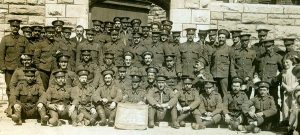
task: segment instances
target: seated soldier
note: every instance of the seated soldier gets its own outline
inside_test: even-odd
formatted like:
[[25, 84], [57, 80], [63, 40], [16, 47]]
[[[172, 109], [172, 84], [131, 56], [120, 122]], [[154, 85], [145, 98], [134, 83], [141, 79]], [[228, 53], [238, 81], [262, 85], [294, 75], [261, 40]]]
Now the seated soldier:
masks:
[[237, 130], [238, 125], [243, 124], [244, 116], [243, 118], [242, 111], [242, 104], [248, 100], [248, 98], [245, 92], [241, 90], [241, 87], [243, 83], [243, 80], [240, 78], [233, 78], [232, 83], [232, 90], [224, 97], [223, 102], [224, 110], [223, 108], [223, 113], [225, 117], [225, 121], [228, 125], [228, 128], [231, 130]]
[[87, 126], [93, 126], [95, 125], [97, 116], [98, 116], [95, 108], [92, 103], [92, 95], [95, 90], [93, 87], [89, 87], [87, 84], [87, 80], [89, 72], [88, 70], [84, 69], [78, 69], [78, 71], [77, 72], [80, 84], [78, 85], [79, 93], [78, 92], [79, 102], [78, 111], [77, 122], [78, 124], [82, 122]]
[[[247, 124], [248, 125], [244, 126], [238, 125], [238, 129], [243, 131], [256, 133], [260, 132], [261, 128], [263, 128], [263, 130], [270, 130], [272, 117], [273, 116], [275, 115], [277, 111], [274, 99], [273, 97], [269, 95], [269, 89], [270, 85], [269, 83], [264, 81], [261, 81], [257, 83], [259, 90], [259, 94], [253, 98], [247, 101], [242, 104], [242, 110], [245, 116], [246, 116]], [[252, 105], [253, 106], [255, 107], [251, 109]]]
[[66, 84], [66, 71], [58, 69], [59, 70], [54, 71], [53, 74], [55, 78], [55, 84], [48, 88], [45, 95], [47, 102], [47, 107], [49, 110], [50, 117], [49, 122], [52, 126], [59, 126], [63, 123], [59, 120], [60, 118], [65, 119], [69, 119], [71, 116], [71, 122], [73, 126], [77, 126], [76, 120], [77, 116], [76, 106], [77, 108], [78, 106], [78, 100], [79, 102], [78, 94], [79, 90], [75, 87], [71, 87], [67, 85]]
[[200, 95], [201, 93], [205, 93], [204, 88], [204, 80], [212, 80], [213, 78], [212, 74], [211, 74], [209, 69], [207, 60], [203, 57], [199, 57], [198, 61], [197, 59], [194, 66], [194, 70], [193, 74], [195, 79], [193, 84], [194, 86], [192, 87], [194, 87], [200, 91]]
[[220, 94], [215, 90], [216, 86], [215, 85], [216, 82], [213, 80], [206, 80], [205, 79], [204, 84], [205, 93], [201, 94], [200, 97], [200, 101], [199, 110], [201, 114], [201, 118], [204, 125], [204, 126], [209, 127], [215, 127], [221, 120], [221, 113], [223, 108], [222, 105], [222, 98]]
[[42, 84], [38, 84], [36, 80], [36, 69], [32, 68], [30, 69], [24, 69], [25, 76], [25, 80], [19, 82], [17, 86], [13, 89], [11, 89], [10, 101], [13, 111], [12, 119], [17, 125], [21, 125], [22, 124], [22, 120], [24, 120], [28, 118], [41, 118], [41, 125], [47, 125], [48, 118], [49, 118], [46, 114], [46, 109], [44, 105], [44, 101], [42, 97], [45, 91], [43, 86]]
[[124, 92], [123, 93], [123, 98], [122, 102], [128, 103], [145, 104], [146, 104], [146, 96], [147, 92], [140, 86], [141, 79], [141, 75], [140, 75], [137, 73], [133, 74], [131, 74], [131, 81], [132, 79], [131, 83], [132, 87], [130, 88], [126, 88]]
[[183, 87], [182, 89], [178, 91], [177, 96], [178, 94], [178, 102], [176, 107], [178, 112], [179, 112], [179, 117], [178, 115], [177, 120], [175, 126], [179, 125], [178, 124], [178, 122], [181, 127], [185, 127], [185, 119], [192, 114], [196, 122], [197, 123], [192, 125], [199, 125], [197, 126], [192, 126], [193, 129], [200, 129], [205, 127], [199, 124], [201, 124], [201, 116], [200, 111], [196, 108], [198, 107], [200, 103], [200, 99], [199, 92], [194, 88], [192, 88], [192, 86], [193, 78], [191, 78], [187, 76], [183, 76], [184, 78], [183, 83]]
[[158, 72], [159, 72], [157, 68], [155, 67], [149, 66], [151, 67], [146, 68], [145, 70], [146, 74], [144, 73], [141, 74], [147, 78], [142, 79], [144, 80], [143, 85], [146, 91], [147, 91], [151, 89], [156, 86], [156, 76]]
[[82, 63], [78, 65], [77, 64], [77, 68], [81, 68], [83, 67], [85, 69], [89, 70], [90, 74], [89, 72], [88, 79], [88, 84], [96, 89], [98, 87], [100, 79], [100, 75], [97, 74], [100, 72], [99, 68], [96, 63], [92, 61], [91, 52], [92, 51], [88, 48], [84, 49], [82, 49], [81, 58]]
[[175, 59], [175, 54], [171, 53], [172, 54], [166, 54], [165, 57], [165, 61], [164, 63], [159, 70], [160, 70], [160, 72], [164, 73], [168, 78], [171, 77], [177, 76], [177, 74], [181, 71], [177, 71], [176, 67], [175, 64], [176, 66]]
[[149, 128], [153, 128], [154, 127], [155, 115], [156, 113], [156, 121], [158, 124], [161, 120], [162, 121], [168, 117], [171, 113], [171, 118], [172, 126], [175, 128], [179, 128], [179, 124], [177, 122], [176, 124], [177, 112], [176, 107], [174, 107], [177, 103], [177, 96], [173, 90], [166, 85], [166, 76], [162, 75], [158, 75], [160, 76], [157, 76], [157, 87], [155, 87], [149, 90], [146, 97], [149, 104], [149, 125], [148, 123]]
[[118, 71], [118, 75], [117, 73], [116, 79], [115, 81], [122, 90], [122, 92], [124, 92], [126, 88], [126, 87], [130, 86], [130, 77], [127, 75], [128, 73], [126, 69], [128, 67], [121, 65], [117, 65]]
[[117, 103], [121, 101], [122, 99], [122, 90], [115, 84], [113, 80], [114, 76], [114, 71], [112, 70], [104, 70], [103, 72], [102, 70], [103, 79], [104, 83], [100, 86], [98, 88], [95, 92], [92, 97], [92, 99], [95, 104], [97, 112], [101, 120], [99, 123], [100, 126], [104, 126], [107, 124], [106, 117], [108, 117], [108, 126], [114, 126], [114, 122], [116, 113], [116, 109]]
[[[66, 71], [66, 84], [72, 87], [73, 87], [77, 86], [79, 82], [78, 83], [78, 79], [76, 73], [70, 70], [69, 62], [70, 58], [70, 55], [66, 52], [59, 52], [61, 53], [57, 54], [56, 59], [57, 65], [57, 69], [60, 69]], [[55, 84], [55, 78], [54, 78], [52, 73], [49, 80], [49, 85], [51, 85]]]

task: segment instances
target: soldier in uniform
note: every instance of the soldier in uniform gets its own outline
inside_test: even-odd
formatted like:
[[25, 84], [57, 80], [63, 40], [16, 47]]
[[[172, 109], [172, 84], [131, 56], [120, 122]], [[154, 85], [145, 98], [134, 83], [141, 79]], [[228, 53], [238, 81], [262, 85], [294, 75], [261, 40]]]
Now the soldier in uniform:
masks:
[[150, 26], [141, 26], [142, 30], [142, 34], [140, 35], [142, 35], [141, 42], [142, 45], [146, 45], [151, 44], [152, 41], [150, 35]]
[[197, 89], [198, 90], [200, 94], [205, 92], [204, 89], [204, 81], [207, 80], [213, 80], [213, 77], [210, 71], [207, 60], [203, 57], [200, 57], [196, 62], [194, 66], [194, 70], [193, 73], [194, 79], [195, 79], [193, 83], [193, 87]]
[[[123, 97], [122, 102], [127, 103], [144, 104], [146, 104], [146, 96], [147, 92], [142, 88], [141, 83], [141, 75], [137, 74], [139, 73], [134, 73], [132, 74], [131, 74], [131, 87], [126, 88], [123, 93]], [[129, 86], [130, 86], [130, 85], [126, 85]]]
[[32, 28], [28, 26], [24, 26], [22, 27], [21, 28], [21, 29], [25, 38], [32, 44], [31, 41], [32, 43]]
[[251, 86], [255, 68], [256, 60], [256, 55], [255, 51], [249, 48], [248, 48], [250, 36], [252, 35], [248, 34], [243, 34], [240, 36], [241, 42], [241, 44], [240, 49], [235, 49], [233, 53], [234, 65], [233, 69], [234, 68], [236, 72], [237, 76], [243, 80], [243, 86], [246, 86], [246, 88], [242, 88], [242, 91], [243, 89], [249, 98], [250, 96], [252, 91], [252, 87]]
[[213, 127], [217, 125], [221, 120], [221, 113], [223, 108], [222, 99], [221, 95], [215, 90], [215, 83], [217, 83], [213, 80], [205, 80], [204, 85], [205, 93], [202, 93], [200, 96], [200, 101], [199, 110], [202, 117], [201, 118], [204, 126], [209, 127]]
[[[238, 129], [244, 131], [256, 133], [259, 133], [261, 127], [264, 130], [270, 130], [270, 127], [273, 116], [275, 115], [277, 111], [275, 103], [273, 97], [269, 95], [269, 89], [270, 85], [268, 82], [262, 81], [258, 83], [259, 91], [259, 95], [258, 95], [242, 104], [242, 110], [246, 117], [247, 122], [247, 126], [238, 126]], [[250, 107], [254, 105], [254, 110]]]
[[56, 58], [54, 57], [56, 53], [57, 49], [55, 44], [59, 43], [55, 40], [54, 33], [55, 35], [55, 31], [54, 27], [50, 26], [49, 26], [45, 28], [47, 32], [47, 38], [41, 42], [38, 43], [36, 47], [36, 49], [34, 53], [34, 64], [36, 65], [40, 72], [44, 87], [46, 90], [48, 87], [51, 71], [54, 69], [55, 65], [55, 62]]
[[92, 61], [91, 52], [92, 51], [88, 48], [84, 48], [86, 49], [81, 50], [81, 62], [82, 60], [81, 64], [77, 65], [77, 69], [83, 68], [88, 70], [90, 72], [88, 76], [88, 85], [89, 85], [95, 88], [96, 89], [98, 87], [100, 79], [100, 74], [99, 76], [100, 71], [99, 67], [96, 63]]
[[151, 49], [152, 46], [159, 46], [160, 42], [159, 44], [160, 38], [160, 32], [158, 31], [159, 32], [153, 31], [151, 35], [152, 37], [151, 38], [151, 42], [148, 44], [144, 44], [144, 45], [147, 49]]
[[[21, 20], [9, 20], [11, 31], [12, 31], [11, 34], [7, 35], [6, 35], [1, 39], [0, 48], [0, 69], [5, 75], [5, 80], [6, 86], [7, 86], [9, 86], [11, 78], [15, 70], [20, 64], [20, 55], [26, 51], [28, 47], [28, 43], [27, 39], [19, 34], [18, 31], [20, 30], [20, 26]], [[6, 93], [8, 97], [8, 101], [9, 99], [10, 89], [9, 90], [9, 87], [6, 88]]]
[[75, 30], [76, 36], [72, 38], [71, 37], [71, 41], [75, 42], [76, 44], [76, 49], [78, 45], [79, 44], [85, 42], [86, 40], [83, 35], [84, 34], [84, 30], [83, 26], [79, 25], [77, 26], [76, 26]]
[[225, 117], [225, 121], [228, 125], [228, 128], [233, 131], [238, 129], [238, 125], [239, 125], [243, 124], [244, 120], [244, 117], [242, 111], [242, 104], [249, 100], [247, 96], [241, 88], [243, 81], [242, 79], [237, 77], [232, 79], [232, 91], [231, 91], [224, 97], [223, 101], [223, 105], [224, 109], [223, 108], [223, 113]]
[[209, 28], [208, 33], [209, 42], [206, 42], [205, 46], [206, 48], [206, 50], [208, 54], [208, 62], [211, 63], [211, 59], [212, 55], [215, 51], [217, 46], [218, 46], [217, 35], [217, 33], [218, 29], [210, 29]]
[[130, 52], [134, 54], [135, 62], [134, 62], [136, 66], [140, 66], [142, 64], [140, 64], [143, 58], [142, 55], [147, 49], [146, 47], [141, 44], [141, 34], [139, 33], [133, 33], [133, 37], [132, 35], [133, 40], [132, 44], [128, 46], [125, 46], [124, 48], [124, 52]]
[[149, 125], [148, 123], [149, 128], [153, 128], [154, 127], [155, 115], [156, 117], [156, 122], [158, 122], [162, 121], [167, 118], [167, 116], [171, 114], [171, 121], [174, 128], [179, 128], [179, 124], [176, 122], [177, 116], [177, 111], [175, 105], [176, 107], [177, 101], [177, 96], [173, 90], [169, 87], [167, 87], [166, 83], [166, 79], [167, 77], [163, 75], [158, 75], [156, 80], [157, 86], [148, 91], [146, 98], [150, 106], [149, 107]]
[[206, 39], [208, 31], [209, 30], [199, 30], [198, 33], [199, 40], [197, 42], [201, 45], [205, 45], [206, 43]]
[[156, 87], [156, 75], [157, 75], [159, 71], [156, 67], [152, 66], [148, 66], [150, 67], [145, 68], [146, 73], [142, 73], [142, 74], [145, 78], [143, 79], [144, 83], [142, 86], [144, 86], [145, 90], [148, 91], [155, 87]]
[[215, 80], [216, 80], [218, 89], [223, 97], [224, 97], [227, 92], [229, 81], [228, 79], [231, 77], [235, 77], [237, 75], [236, 74], [233, 67], [234, 63], [232, 54], [232, 48], [226, 44], [226, 39], [230, 38], [228, 37], [230, 36], [228, 31], [224, 29], [220, 29], [218, 32], [218, 34], [219, 42], [215, 52], [213, 53], [211, 61], [211, 72]]
[[65, 79], [66, 73], [67, 72], [59, 69], [52, 73], [55, 76], [55, 80], [56, 84], [49, 87], [46, 92], [45, 95], [46, 105], [49, 111], [50, 116], [49, 123], [53, 126], [59, 126], [61, 125], [60, 118], [67, 119], [71, 118], [71, 122], [73, 126], [77, 126], [76, 120], [77, 118], [77, 111], [79, 99], [78, 95], [79, 91], [78, 87], [71, 87], [67, 85], [66, 84], [66, 77]]
[[233, 30], [231, 31], [230, 31], [232, 36], [233, 44], [232, 46], [233, 50], [237, 50], [241, 48], [241, 38], [240, 40], [241, 32], [243, 31], [239, 30]]
[[121, 21], [121, 17], [114, 17], [113, 22], [114, 20], [114, 24], [113, 28], [120, 30], [122, 25]]
[[267, 37], [267, 35], [269, 31], [268, 29], [257, 29], [256, 31], [258, 32], [258, 36], [259, 42], [254, 44], [254, 45], [251, 46], [252, 49], [255, 50], [257, 57], [258, 60], [265, 52], [266, 51], [264, 45], [263, 47], [262, 41], [266, 39]]
[[164, 20], [160, 23], [162, 24], [162, 29], [165, 30], [166, 30], [170, 33], [172, 28], [173, 22], [169, 20]]
[[104, 38], [104, 33], [103, 33], [104, 31], [101, 27], [102, 24], [103, 26], [103, 22], [99, 20], [92, 20], [93, 26], [92, 30], [93, 29], [95, 33], [95, 38], [94, 36], [95, 40], [94, 38], [95, 41], [101, 43], [99, 44], [104, 44], [106, 42]]
[[194, 40], [195, 32], [196, 29], [192, 28], [188, 28], [187, 30], [186, 28], [187, 34], [187, 42], [181, 44], [179, 51], [180, 49], [181, 59], [180, 57], [182, 64], [182, 73], [183, 75], [187, 75], [192, 76], [193, 74], [193, 67], [195, 62], [200, 56], [207, 57], [205, 52], [203, 46], [199, 46], [198, 44], [193, 41]]
[[200, 129], [205, 128], [202, 124], [201, 119], [201, 115], [199, 109], [198, 111], [198, 107], [200, 103], [200, 99], [199, 92], [194, 88], [192, 88], [193, 79], [187, 76], [187, 77], [184, 76], [183, 84], [183, 88], [179, 90], [177, 94], [178, 96], [178, 102], [176, 106], [178, 113], [179, 111], [179, 117], [178, 115], [177, 120], [175, 125], [179, 124], [181, 127], [185, 127], [185, 121], [184, 121], [188, 116], [192, 115], [196, 122], [196, 123], [200, 125], [198, 127], [194, 126], [191, 126], [195, 129]]
[[117, 74], [118, 73], [116, 76], [116, 80], [115, 81], [117, 82], [119, 86], [122, 90], [122, 92], [124, 92], [126, 88], [126, 87], [130, 86], [130, 78], [128, 74], [129, 71], [127, 70], [127, 66], [121, 65], [117, 65], [118, 70]]
[[43, 28], [42, 26], [33, 26], [31, 27], [33, 31], [32, 32], [32, 39], [33, 37], [32, 41], [35, 43], [38, 42], [42, 40], [41, 33], [41, 32]]
[[155, 21], [151, 23], [151, 26], [152, 32], [159, 32], [161, 29], [161, 23], [156, 21]]
[[124, 57], [123, 55], [124, 63], [123, 61], [124, 65], [125, 67], [126, 65], [126, 70], [127, 72], [131, 72], [132, 69], [136, 67], [136, 65], [139, 65], [133, 62], [136, 62], [134, 60], [135, 58], [133, 53], [128, 51], [126, 52], [124, 52]]
[[42, 85], [38, 84], [36, 80], [36, 69], [32, 68], [30, 69], [24, 69], [25, 75], [25, 80], [18, 83], [17, 87], [13, 89], [12, 88], [11, 94], [9, 100], [10, 98], [11, 107], [13, 108], [13, 112], [12, 119], [17, 125], [22, 125], [22, 120], [24, 120], [28, 118], [41, 118], [41, 125], [47, 125], [47, 122], [49, 118], [46, 114], [46, 110], [45, 105], [44, 107], [45, 102], [41, 96], [44, 94], [45, 90]]
[[120, 38], [123, 43], [125, 46], [129, 45], [129, 40], [131, 33], [130, 28], [129, 30], [128, 26], [130, 22], [129, 21], [129, 17], [122, 17], [121, 20], [122, 26], [120, 32]]
[[90, 48], [91, 50], [92, 61], [98, 65], [99, 63], [100, 56], [102, 55], [101, 52], [102, 54], [101, 48], [99, 44], [99, 43], [94, 40], [94, 34], [95, 34], [93, 30], [91, 29], [87, 29], [85, 30], [86, 32], [87, 40], [79, 44], [78, 43], [76, 54], [76, 64], [77, 66], [80, 62], [81, 50], [85, 48]]
[[52, 22], [52, 24], [54, 27], [56, 32], [55, 33], [55, 37], [59, 39], [63, 38], [62, 32], [63, 24], [64, 26], [64, 21], [60, 20], [56, 20]]
[[160, 33], [160, 44], [163, 45], [167, 43], [168, 43], [169, 39], [170, 32], [168, 30], [162, 29]]
[[80, 84], [77, 86], [79, 90], [79, 102], [77, 119], [77, 123], [83, 122], [85, 126], [94, 126], [96, 122], [98, 115], [94, 106], [92, 103], [92, 96], [95, 90], [94, 88], [87, 85], [89, 71], [85, 69], [81, 68], [83, 69], [78, 69], [77, 73]]
[[115, 65], [115, 57], [113, 52], [108, 52], [110, 51], [104, 53], [104, 61], [103, 59], [104, 63], [98, 68], [100, 68], [100, 72], [101, 71], [108, 70], [106, 69], [113, 70], [116, 74], [117, 70], [117, 67]]
[[281, 39], [285, 42], [284, 43], [286, 50], [284, 53], [284, 58], [283, 58], [284, 60], [286, 56], [291, 55], [297, 59], [300, 59], [300, 52], [298, 51], [296, 51], [295, 46], [295, 38], [289, 37]]
[[165, 60], [163, 65], [165, 66], [161, 66], [159, 70], [166, 76], [168, 77], [166, 78], [171, 77], [177, 77], [177, 75], [182, 71], [177, 71], [176, 66], [176, 61], [175, 63], [176, 58], [175, 54], [171, 53], [168, 54], [167, 53], [164, 57], [166, 58], [164, 58]]
[[132, 29], [132, 33], [139, 33], [140, 31], [140, 27], [141, 23], [142, 23], [140, 19], [132, 19], [131, 23]]
[[146, 45], [148, 51], [152, 52], [153, 53], [154, 53], [153, 62], [151, 62], [155, 65], [161, 65], [164, 61], [164, 47], [165, 45], [163, 43], [159, 42], [157, 42], [156, 38], [157, 40], [157, 38], [155, 34], [154, 34], [152, 38], [152, 42], [150, 44]]
[[108, 116], [108, 125], [110, 126], [114, 126], [114, 123], [116, 112], [117, 103], [121, 101], [122, 99], [122, 91], [116, 84], [113, 80], [114, 78], [114, 71], [112, 70], [104, 70], [103, 72], [102, 70], [103, 80], [104, 82], [101, 87], [100, 85], [98, 88], [94, 93], [92, 97], [92, 99], [95, 104], [97, 112], [101, 120], [99, 123], [100, 126], [105, 126], [107, 123], [106, 119]]

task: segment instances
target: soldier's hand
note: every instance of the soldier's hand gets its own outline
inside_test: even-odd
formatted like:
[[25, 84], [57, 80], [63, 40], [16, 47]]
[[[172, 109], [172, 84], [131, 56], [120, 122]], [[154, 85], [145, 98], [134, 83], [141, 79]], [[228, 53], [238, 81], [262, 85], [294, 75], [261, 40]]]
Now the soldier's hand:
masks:
[[182, 108], [179, 103], [177, 103], [176, 107], [178, 111], [180, 111], [181, 113], [182, 109]]
[[225, 122], [230, 122], [230, 118], [231, 119], [229, 115], [227, 113], [225, 116]]
[[103, 103], [107, 103], [108, 101], [108, 99], [107, 98], [103, 98], [102, 101]]
[[204, 113], [207, 115], [205, 116], [211, 117], [213, 115], [211, 114], [213, 113], [209, 112]]
[[90, 110], [92, 114], [96, 114], [97, 112], [95, 108], [93, 108]]
[[40, 108], [44, 107], [43, 106], [43, 104], [42, 103], [38, 103], [37, 107]]
[[75, 105], [72, 105], [69, 109], [69, 115], [70, 115], [74, 112], [75, 108]]
[[185, 113], [185, 111], [189, 111], [190, 109], [190, 107], [188, 105], [187, 107], [183, 107], [182, 109]]
[[156, 107], [160, 108], [163, 107], [159, 104], [155, 104]]
[[116, 103], [114, 102], [112, 102], [110, 106], [110, 109], [114, 109], [116, 107]]
[[262, 117], [264, 115], [263, 112], [258, 112], [260, 113], [256, 113], [257, 118], [258, 117]]
[[50, 104], [49, 103], [48, 108], [55, 111], [57, 110], [57, 105], [55, 104]]

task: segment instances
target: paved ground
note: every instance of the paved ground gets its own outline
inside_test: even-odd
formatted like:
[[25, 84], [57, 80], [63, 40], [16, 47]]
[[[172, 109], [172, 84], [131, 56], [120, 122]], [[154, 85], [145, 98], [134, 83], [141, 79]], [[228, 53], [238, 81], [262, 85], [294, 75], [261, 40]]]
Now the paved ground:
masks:
[[[174, 129], [166, 126], [160, 127], [155, 127], [154, 129], [140, 130], [142, 131], [132, 130], [121, 130], [115, 129], [111, 127], [99, 127], [101, 126], [89, 127], [81, 126], [77, 127], [73, 127], [70, 125], [65, 125], [58, 127], [41, 126], [37, 121], [32, 119], [28, 120], [21, 126], [14, 125], [14, 124], [10, 119], [6, 117], [3, 111], [7, 105], [0, 102], [0, 135], [97, 135], [101, 134], [110, 135], [200, 135], [198, 134], [207, 135], [242, 135], [246, 133], [232, 131], [222, 128], [209, 128], [202, 130], [192, 130], [190, 126], [178, 129]], [[257, 135], [276, 135], [276, 133], [268, 132], [264, 131]], [[252, 135], [250, 132], [246, 135]]]

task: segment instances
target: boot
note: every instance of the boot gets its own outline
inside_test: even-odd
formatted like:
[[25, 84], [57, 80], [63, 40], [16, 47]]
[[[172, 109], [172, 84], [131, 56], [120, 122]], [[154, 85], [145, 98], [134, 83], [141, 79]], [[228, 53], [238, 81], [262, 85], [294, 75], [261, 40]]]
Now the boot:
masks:
[[82, 113], [78, 114], [78, 115], [76, 119], [77, 123], [78, 123], [82, 122], [84, 118], [84, 114]]
[[100, 119], [99, 125], [102, 126], [106, 126], [107, 124], [107, 122], [104, 112], [99, 112], [99, 116], [101, 120]]
[[260, 128], [256, 127], [253, 129], [253, 133], [258, 133], [262, 130]]
[[255, 127], [255, 125], [251, 124], [246, 126], [245, 127], [246, 132], [250, 133], [251, 131], [252, 133]]
[[238, 130], [238, 125], [240, 124], [236, 123], [238, 122], [230, 121], [228, 128], [233, 131]]
[[150, 128], [154, 128], [155, 124], [154, 121], [155, 109], [154, 108], [150, 108], [149, 111], [149, 118], [148, 127]]
[[215, 124], [214, 121], [210, 120], [208, 121], [203, 122], [203, 123], [206, 127], [213, 126]]
[[12, 119], [15, 123], [17, 125], [22, 125], [21, 114], [21, 107], [16, 107], [18, 108], [14, 108], [15, 112], [15, 113], [11, 115]]
[[59, 120], [55, 118], [51, 118], [50, 117], [49, 122], [52, 126], [58, 126], [59, 122]]
[[180, 127], [179, 123], [176, 121], [172, 123], [172, 127], [176, 129], [179, 129]]
[[41, 119], [41, 124], [42, 126], [46, 126], [49, 119], [49, 117], [50, 116], [46, 115], [46, 111], [44, 107], [39, 109], [38, 109]]
[[181, 126], [179, 127], [185, 127], [186, 126], [184, 121], [180, 121], [179, 125]]

